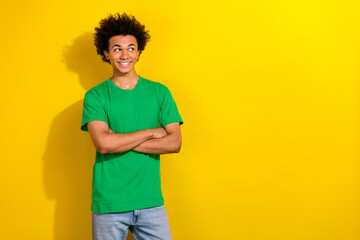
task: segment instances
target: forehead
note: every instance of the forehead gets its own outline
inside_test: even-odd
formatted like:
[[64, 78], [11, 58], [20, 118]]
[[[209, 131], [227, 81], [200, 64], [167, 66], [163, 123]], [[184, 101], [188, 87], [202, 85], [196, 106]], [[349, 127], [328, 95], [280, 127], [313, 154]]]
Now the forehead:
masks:
[[137, 41], [135, 37], [132, 35], [116, 35], [118, 36], [114, 36], [109, 39], [109, 47], [111, 47], [116, 44], [119, 45], [124, 46], [128, 46], [129, 44], [133, 44], [137, 45]]

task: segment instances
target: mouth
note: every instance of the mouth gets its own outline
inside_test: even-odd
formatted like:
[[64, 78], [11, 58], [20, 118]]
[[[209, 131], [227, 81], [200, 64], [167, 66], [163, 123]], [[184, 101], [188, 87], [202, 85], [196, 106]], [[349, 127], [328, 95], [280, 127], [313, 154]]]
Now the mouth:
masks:
[[130, 63], [131, 62], [117, 62], [122, 66], [128, 66]]

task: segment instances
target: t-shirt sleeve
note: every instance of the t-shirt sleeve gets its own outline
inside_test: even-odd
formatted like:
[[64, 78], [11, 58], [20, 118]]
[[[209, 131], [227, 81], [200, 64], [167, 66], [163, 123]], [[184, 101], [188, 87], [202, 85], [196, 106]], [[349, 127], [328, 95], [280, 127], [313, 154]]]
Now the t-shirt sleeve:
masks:
[[81, 125], [81, 130], [84, 131], [88, 131], [87, 123], [90, 121], [96, 120], [103, 121], [107, 123], [108, 123], [108, 121], [104, 106], [99, 97], [96, 93], [88, 92], [85, 95], [83, 103], [83, 109]]
[[183, 121], [180, 115], [176, 104], [169, 89], [164, 85], [162, 85], [162, 92], [160, 102], [161, 102], [160, 113], [160, 119], [161, 127], [167, 126], [165, 125], [175, 122], [179, 122], [181, 126], [183, 123]]

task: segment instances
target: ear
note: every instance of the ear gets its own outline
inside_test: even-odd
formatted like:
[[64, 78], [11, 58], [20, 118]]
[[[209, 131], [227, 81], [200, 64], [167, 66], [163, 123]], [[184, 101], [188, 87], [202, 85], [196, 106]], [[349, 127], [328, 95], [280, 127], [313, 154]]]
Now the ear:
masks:
[[103, 52], [105, 56], [106, 59], [109, 60], [109, 55], [108, 51], [104, 50]]
[[141, 51], [138, 51], [137, 54], [136, 60], [137, 59], [136, 61], [140, 60], [139, 59], [139, 57], [141, 53]]

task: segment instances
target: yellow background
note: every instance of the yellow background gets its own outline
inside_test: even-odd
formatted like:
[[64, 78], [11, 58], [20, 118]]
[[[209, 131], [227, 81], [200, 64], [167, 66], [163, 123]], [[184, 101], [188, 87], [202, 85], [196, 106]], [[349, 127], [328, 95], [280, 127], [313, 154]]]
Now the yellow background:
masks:
[[1, 160], [0, 175], [1, 239], [68, 240], [91, 239], [90, 189], [95, 150], [87, 133], [80, 131], [83, 96], [86, 91], [111, 76], [111, 67], [97, 56], [92, 38], [94, 28], [108, 13], [125, 12], [135, 15], [150, 31], [152, 38], [136, 66], [137, 73], [146, 78], [164, 83], [171, 90], [184, 121], [182, 128], [183, 144], [181, 153], [162, 156], [161, 165], [163, 194], [173, 236], [175, 240], [224, 239], [271, 240], [360, 240], [359, 108], [360, 42], [359, 1], [314, 0], [232, 1], [86, 1], [38, 1], [10, 1], [2, 3], [0, 12], [1, 34]]

